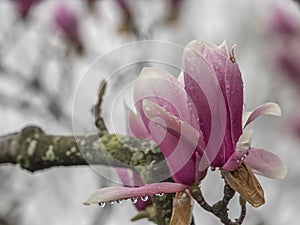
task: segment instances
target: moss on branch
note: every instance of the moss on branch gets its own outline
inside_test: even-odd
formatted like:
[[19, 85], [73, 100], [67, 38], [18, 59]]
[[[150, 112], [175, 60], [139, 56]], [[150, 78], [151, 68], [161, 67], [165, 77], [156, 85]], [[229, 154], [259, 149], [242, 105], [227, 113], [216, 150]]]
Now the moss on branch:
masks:
[[7, 163], [18, 164], [23, 168], [33, 172], [39, 170], [57, 166], [74, 166], [91, 164], [95, 164], [118, 167], [149, 166], [155, 162], [163, 160], [163, 156], [157, 146], [152, 142], [145, 140], [114, 134], [106, 134], [99, 138], [98, 134], [93, 134], [81, 136], [69, 136], [47, 135], [41, 128], [34, 126], [28, 126], [18, 133], [14, 133], [0, 138], [0, 163]]

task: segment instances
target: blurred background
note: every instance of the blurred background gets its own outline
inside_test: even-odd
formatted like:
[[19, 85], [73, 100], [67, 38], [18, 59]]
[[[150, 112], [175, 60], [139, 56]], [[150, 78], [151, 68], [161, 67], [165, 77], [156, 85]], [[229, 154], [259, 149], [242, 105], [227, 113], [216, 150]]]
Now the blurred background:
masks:
[[[235, 54], [243, 75], [245, 90], [245, 109], [250, 110], [267, 101], [275, 101], [282, 107], [283, 117], [279, 119], [268, 117], [257, 121], [249, 128], [254, 130], [253, 145], [273, 151], [285, 160], [289, 170], [287, 178], [281, 181], [258, 177], [265, 191], [267, 204], [258, 209], [249, 208], [244, 225], [298, 225], [300, 221], [300, 163], [300, 112], [300, 5], [296, 1], [280, 0], [251, 1], [217, 0], [67, 0], [0, 0], [0, 136], [22, 129], [25, 125], [34, 124], [42, 127], [46, 132], [54, 134], [73, 134], [72, 115], [76, 132], [92, 132], [93, 120], [90, 103], [96, 99], [96, 84], [93, 89], [80, 89], [80, 93], [86, 93], [86, 97], [75, 98], [78, 88], [88, 73], [100, 80], [110, 77], [109, 89], [104, 101], [104, 117], [111, 131], [117, 129], [113, 123], [125, 128], [125, 123], [122, 110], [116, 109], [113, 114], [110, 107], [116, 101], [115, 96], [131, 98], [121, 91], [138, 76], [141, 68], [149, 63], [141, 63], [133, 67], [123, 68], [128, 59], [142, 58], [155, 53], [156, 48], [139, 49], [134, 48], [119, 54], [110, 52], [123, 44], [144, 40], [156, 40], [170, 42], [182, 46], [195, 39], [201, 39], [220, 44], [226, 39], [230, 46], [236, 44]], [[116, 185], [103, 178], [90, 167], [54, 168], [32, 174], [15, 166], [0, 165], [0, 225], [36, 225], [43, 224], [56, 225], [131, 224], [130, 219], [136, 212], [134, 207], [127, 202], [120, 205], [111, 205], [104, 208], [83, 206], [82, 203], [97, 187]], [[220, 200], [222, 187], [218, 173], [210, 173], [203, 185], [203, 191], [209, 201]], [[216, 218], [196, 206], [194, 212], [196, 224], [219, 224]], [[104, 171], [106, 177], [117, 177], [111, 168]], [[100, 56], [110, 55], [98, 64]], [[133, 224], [152, 224], [147, 221], [140, 221]], [[118, 70], [114, 77], [107, 71]], [[171, 54], [175, 61], [181, 56]], [[116, 108], [124, 106], [117, 102]], [[238, 214], [233, 210], [233, 216]]]

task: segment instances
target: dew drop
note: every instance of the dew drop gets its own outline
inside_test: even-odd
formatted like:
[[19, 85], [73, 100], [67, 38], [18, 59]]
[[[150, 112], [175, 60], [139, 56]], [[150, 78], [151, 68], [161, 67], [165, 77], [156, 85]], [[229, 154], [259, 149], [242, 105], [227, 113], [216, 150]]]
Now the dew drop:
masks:
[[132, 203], [137, 203], [138, 199], [137, 197], [132, 197], [131, 199]]
[[144, 106], [144, 110], [147, 111], [151, 111], [151, 107], [149, 105], [145, 105], [147, 106]]
[[164, 194], [165, 193], [156, 193], [155, 196], [162, 197]]
[[143, 201], [147, 201], [149, 197], [147, 196], [142, 196], [141, 199]]
[[119, 199], [115, 201], [117, 202], [115, 203], [117, 203], [121, 204], [124, 200], [123, 199]]
[[100, 202], [97, 204], [101, 207], [105, 207], [106, 202], [105, 204], [105, 202]]
[[109, 201], [109, 202], [111, 205], [115, 203], [114, 201]]

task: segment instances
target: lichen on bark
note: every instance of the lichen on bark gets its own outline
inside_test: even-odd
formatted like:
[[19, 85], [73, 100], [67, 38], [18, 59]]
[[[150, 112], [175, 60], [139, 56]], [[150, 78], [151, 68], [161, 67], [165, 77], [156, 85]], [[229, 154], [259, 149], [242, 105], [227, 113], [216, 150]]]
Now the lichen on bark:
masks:
[[[158, 162], [161, 168], [167, 168], [164, 158], [160, 150], [153, 142], [145, 140], [122, 135], [105, 133], [100, 138], [98, 134], [78, 135], [74, 136], [48, 135], [40, 128], [36, 126], [28, 126], [21, 130], [21, 132], [14, 133], [0, 138], [0, 163], [5, 163], [18, 164], [23, 168], [32, 172], [52, 167], [63, 166], [75, 166], [93, 164], [117, 167], [125, 167], [137, 170], [145, 183], [150, 183], [156, 181], [161, 177], [161, 173], [155, 166]], [[167, 194], [162, 197], [153, 197], [153, 203], [155, 215], [155, 222], [159, 225], [168, 225], [172, 211], [172, 203], [173, 195]]]
[[96, 134], [71, 136], [49, 135], [45, 133], [42, 129], [36, 126], [29, 126], [24, 128], [21, 132], [15, 133], [5, 136], [0, 139], [0, 163], [7, 163], [18, 164], [23, 168], [33, 172], [37, 170], [45, 169], [56, 166], [65, 166], [95, 164], [118, 167], [125, 167], [132, 168], [135, 166], [151, 166], [153, 163], [162, 161], [164, 159], [159, 149], [154, 143], [149, 141], [121, 135], [115, 134], [106, 134], [100, 137]]

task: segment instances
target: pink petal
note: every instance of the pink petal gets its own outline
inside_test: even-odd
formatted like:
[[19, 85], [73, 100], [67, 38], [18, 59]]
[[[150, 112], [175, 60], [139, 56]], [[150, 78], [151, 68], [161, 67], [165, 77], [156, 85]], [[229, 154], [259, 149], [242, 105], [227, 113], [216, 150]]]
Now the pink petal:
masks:
[[139, 197], [146, 196], [163, 193], [173, 193], [181, 191], [184, 191], [188, 186], [176, 183], [165, 182], [163, 183], [156, 183], [143, 186], [139, 187], [135, 187], [131, 188], [127, 187], [109, 187], [96, 190], [89, 199], [85, 202], [83, 204], [87, 205], [105, 202], [115, 201], [118, 200], [127, 199], [135, 197]]
[[143, 186], [144, 184], [141, 179], [138, 173], [137, 172], [130, 169], [124, 168], [116, 168], [117, 173], [121, 180], [124, 185], [125, 186], [130, 187]]
[[258, 106], [257, 108], [256, 108], [251, 112], [244, 113], [243, 120], [243, 127], [245, 127], [250, 123], [256, 119], [260, 116], [264, 115], [281, 116], [281, 110], [279, 105], [275, 103], [271, 102]]
[[195, 143], [193, 144], [196, 148], [197, 144], [201, 149], [205, 149], [206, 144], [205, 144], [201, 130], [197, 130], [192, 127], [178, 118], [171, 114], [163, 108], [151, 101], [144, 98], [143, 103], [143, 107], [145, 115], [153, 122], [159, 125], [169, 132], [173, 134], [174, 136], [179, 138], [182, 136], [185, 141], [189, 143]]
[[216, 76], [213, 70], [204, 58], [192, 49], [189, 49], [189, 44], [185, 50], [183, 58], [185, 83], [185, 87], [187, 92], [192, 99], [197, 108], [199, 119], [200, 127], [207, 145], [206, 151], [207, 157], [203, 157], [200, 163], [200, 170], [205, 169], [216, 157], [222, 145], [225, 132], [227, 116], [226, 109], [226, 103], [220, 86]]
[[198, 54], [204, 56], [202, 57], [206, 58], [206, 53], [208, 49], [209, 49], [214, 52], [220, 53], [220, 55], [224, 56], [225, 60], [226, 59], [230, 57], [226, 41], [225, 41], [219, 46], [215, 45], [214, 43], [202, 40], [195, 40], [188, 43], [188, 45], [186, 47], [193, 50], [194, 51]]
[[129, 135], [133, 136], [138, 138], [147, 139], [150, 137], [150, 133], [149, 132], [145, 126], [139, 114], [135, 113], [130, 109], [129, 110], [128, 106], [125, 106], [126, 108], [128, 118], [127, 123], [127, 131]]
[[[224, 59], [217, 57], [217, 53], [214, 53], [215, 56], [213, 57], [211, 62], [214, 64], [214, 69], [218, 78], [220, 84], [224, 95], [226, 99], [227, 113], [227, 124], [225, 136], [224, 141], [224, 148], [221, 148], [219, 153], [212, 165], [217, 166], [223, 166], [226, 161], [234, 154], [235, 150], [235, 146], [242, 133], [242, 122], [243, 100], [243, 84], [240, 71], [236, 62], [232, 62], [230, 58], [226, 58], [225, 65], [226, 63], [226, 68], [224, 72], [220, 67], [224, 67]], [[227, 45], [226, 47], [228, 52]]]
[[[234, 108], [232, 110], [232, 103], [231, 99], [236, 98], [233, 100], [240, 100], [237, 98], [243, 98], [241, 94], [237, 92], [238, 96], [232, 95], [232, 89], [236, 88], [232, 86], [232, 80], [235, 81], [236, 79], [229, 79], [233, 76], [225, 76], [231, 74], [228, 69], [229, 62], [231, 63], [229, 54], [226, 42], [225, 42], [219, 47], [211, 43], [200, 41], [193, 41], [187, 46], [189, 47], [198, 54], [201, 55], [210, 66], [213, 70], [223, 94], [225, 99], [227, 115], [226, 113], [226, 132], [224, 136], [224, 144], [220, 148], [216, 157], [210, 165], [217, 167], [222, 166], [234, 152], [234, 147], [238, 139], [241, 134], [241, 115], [235, 115], [231, 116], [230, 112], [239, 112]], [[208, 139], [208, 132], [203, 131], [205, 138]], [[236, 126], [238, 120], [240, 124], [239, 130], [235, 129], [239, 126]], [[202, 110], [204, 105], [200, 105], [198, 110]], [[236, 107], [239, 102], [235, 102], [234, 107]], [[240, 108], [242, 109], [242, 103]]]
[[241, 77], [241, 73], [237, 64], [238, 63], [234, 63], [230, 61], [232, 60], [227, 60], [227, 64], [225, 78], [225, 85], [227, 101], [228, 106], [229, 110], [231, 127], [231, 133], [233, 144], [235, 144], [238, 140], [242, 133], [242, 126], [243, 104], [243, 82]]
[[287, 173], [287, 168], [283, 160], [276, 155], [263, 149], [252, 148], [249, 150], [249, 154], [246, 158], [245, 161], [251, 168], [255, 173], [274, 179], [284, 179]]
[[227, 42], [225, 40], [221, 45], [217, 47], [217, 50], [227, 58], [230, 58], [230, 54], [228, 48]]
[[177, 79], [182, 86], [184, 87], [185, 86], [184, 81], [184, 74], [185, 73], [181, 72]]
[[196, 144], [187, 142], [169, 132], [163, 127], [154, 122], [151, 121], [150, 128], [153, 140], [157, 143], [159, 147], [162, 151], [166, 160], [172, 178], [176, 183], [180, 183], [189, 185], [199, 180], [199, 175], [197, 167], [197, 151]]
[[[139, 175], [137, 172], [126, 168], [116, 168], [117, 172], [123, 184], [127, 187], [144, 186], [144, 184]], [[136, 203], [134, 205], [138, 211], [144, 210], [146, 207], [152, 204], [152, 199], [148, 197], [147, 201], [143, 201], [140, 199], [138, 199]]]
[[205, 145], [201, 131], [196, 130], [176, 117], [167, 112], [165, 109], [154, 103], [144, 98], [143, 103], [144, 113], [151, 120], [150, 126], [152, 139], [156, 142], [166, 158], [171, 175], [174, 181], [178, 183], [191, 184], [202, 178], [202, 175], [196, 167], [197, 154], [202, 155], [205, 148]]
[[251, 142], [252, 132], [244, 132], [239, 139], [239, 141], [237, 142], [234, 154], [232, 154], [230, 158], [229, 158], [224, 166], [222, 166], [222, 169], [229, 171], [233, 171], [238, 168], [243, 161], [244, 161], [248, 154], [251, 144]]
[[192, 106], [189, 102], [188, 96], [185, 91], [184, 88], [176, 78], [166, 71], [161, 69], [153, 68], [144, 68], [136, 82], [134, 92], [134, 99], [137, 111], [140, 113], [142, 120], [145, 124], [148, 130], [149, 121], [146, 117], [143, 112], [142, 104], [142, 100], [146, 98], [152, 101], [166, 109], [167, 111], [183, 120], [197, 129], [198, 123], [195, 122], [195, 117]]

